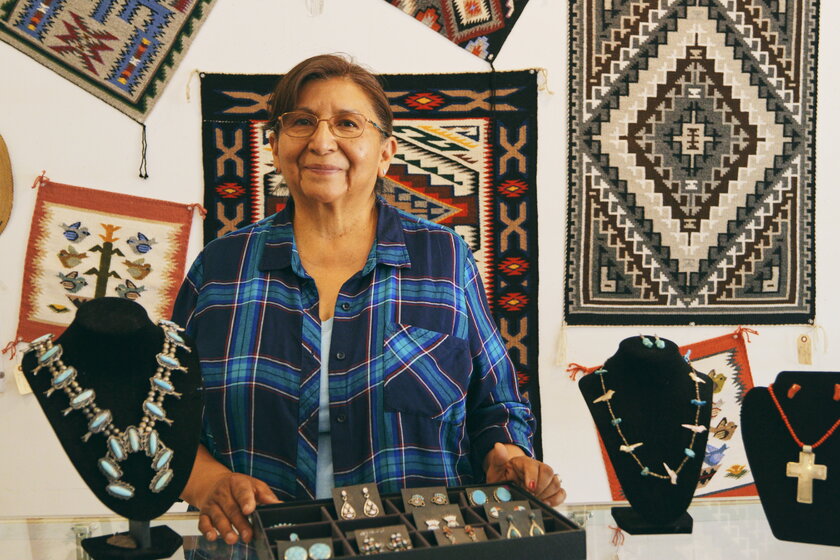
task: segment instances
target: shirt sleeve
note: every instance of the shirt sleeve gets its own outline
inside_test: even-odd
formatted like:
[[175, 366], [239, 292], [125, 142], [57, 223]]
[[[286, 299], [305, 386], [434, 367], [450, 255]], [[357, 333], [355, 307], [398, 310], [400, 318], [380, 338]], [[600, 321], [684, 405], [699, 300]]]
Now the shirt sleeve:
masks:
[[533, 438], [536, 422], [527, 399], [520, 394], [513, 364], [491, 314], [478, 269], [471, 252], [467, 249], [465, 262], [464, 295], [470, 324], [468, 341], [472, 358], [473, 370], [467, 400], [467, 431], [470, 439], [472, 464], [475, 475], [478, 479], [484, 479], [483, 460], [497, 442], [518, 445], [528, 456], [533, 456]]
[[[173, 308], [172, 321], [184, 328], [187, 335], [197, 342], [197, 324], [194, 319], [200, 291], [203, 281], [203, 252], [195, 260], [181, 286]], [[215, 456], [215, 447], [212, 435], [209, 429], [207, 414], [203, 414], [202, 431], [199, 442], [204, 445], [211, 454]]]

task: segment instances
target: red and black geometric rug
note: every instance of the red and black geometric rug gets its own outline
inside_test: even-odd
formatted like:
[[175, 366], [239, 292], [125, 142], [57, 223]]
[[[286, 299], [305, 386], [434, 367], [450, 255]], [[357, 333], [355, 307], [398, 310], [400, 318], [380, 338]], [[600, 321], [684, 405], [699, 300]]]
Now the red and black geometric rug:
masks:
[[[384, 196], [390, 203], [420, 217], [449, 226], [462, 235], [474, 252], [491, 308], [516, 369], [521, 391], [527, 394], [538, 420], [540, 403], [538, 376], [538, 276], [536, 179], [537, 121], [536, 107], [537, 83], [535, 71], [416, 75], [381, 75], [394, 113], [394, 132], [399, 148], [387, 176], [389, 192]], [[203, 74], [202, 79], [203, 150], [206, 218], [204, 225], [204, 243], [277, 212], [285, 203], [287, 194], [281, 176], [274, 171], [267, 135], [261, 128], [267, 117], [266, 103], [279, 75]], [[541, 454], [539, 431], [534, 445]]]

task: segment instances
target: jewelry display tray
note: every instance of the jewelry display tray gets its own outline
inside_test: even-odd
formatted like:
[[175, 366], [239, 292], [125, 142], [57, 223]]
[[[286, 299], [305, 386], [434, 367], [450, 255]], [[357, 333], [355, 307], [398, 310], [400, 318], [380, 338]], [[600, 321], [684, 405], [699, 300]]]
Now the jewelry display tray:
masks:
[[[380, 554], [396, 554], [407, 560], [434, 560], [461, 559], [463, 554], [488, 560], [510, 560], [518, 558], [553, 558], [563, 560], [584, 560], [586, 556], [586, 541], [584, 529], [513, 484], [503, 483], [511, 492], [513, 500], [527, 500], [532, 510], [541, 512], [546, 535], [507, 539], [502, 536], [499, 521], [487, 522], [483, 506], [474, 506], [467, 501], [466, 489], [482, 488], [492, 497], [492, 489], [503, 484], [451, 487], [446, 490], [450, 504], [458, 505], [465, 523], [484, 530], [488, 540], [454, 545], [438, 546], [433, 531], [415, 526], [412, 514], [406, 513], [401, 494], [385, 494], [381, 495], [383, 510], [379, 516], [342, 520], [338, 517], [332, 500], [295, 502], [258, 506], [251, 519], [255, 532], [254, 542], [259, 560], [283, 560], [278, 554], [276, 541], [289, 541], [292, 533], [296, 533], [301, 540], [320, 538], [332, 541], [333, 558], [362, 557], [352, 533], [357, 530], [401, 524], [406, 527], [413, 546], [410, 550], [392, 552], [384, 551]], [[269, 528], [281, 523], [292, 525]]]

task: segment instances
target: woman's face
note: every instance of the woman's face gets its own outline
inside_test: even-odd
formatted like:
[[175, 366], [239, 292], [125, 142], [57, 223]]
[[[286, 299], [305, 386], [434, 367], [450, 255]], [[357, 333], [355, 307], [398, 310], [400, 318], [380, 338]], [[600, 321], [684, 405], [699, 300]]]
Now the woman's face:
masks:
[[[298, 204], [313, 203], [328, 204], [366, 200], [372, 197], [377, 177], [384, 176], [396, 149], [396, 141], [392, 138], [385, 139], [372, 124], [367, 123], [361, 136], [354, 138], [338, 138], [333, 135], [326, 121], [321, 121], [316, 130], [309, 138], [295, 138], [281, 132], [271, 138], [271, 144], [275, 166], [283, 174], [292, 196]], [[379, 124], [372, 105], [364, 91], [351, 80], [343, 78], [332, 78], [324, 80], [313, 80], [302, 88], [294, 110], [309, 112], [322, 120], [347, 111], [359, 113]]]

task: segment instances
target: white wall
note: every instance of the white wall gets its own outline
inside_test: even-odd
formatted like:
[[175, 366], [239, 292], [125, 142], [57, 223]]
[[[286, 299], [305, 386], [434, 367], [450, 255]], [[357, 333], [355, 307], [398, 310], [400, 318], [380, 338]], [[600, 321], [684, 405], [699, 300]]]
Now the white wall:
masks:
[[[308, 56], [324, 52], [346, 51], [379, 73], [403, 73], [486, 71], [488, 65], [378, 0], [326, 0], [324, 14], [310, 18], [303, 0], [219, 0], [147, 121], [149, 180], [138, 179], [140, 128], [135, 122], [7, 45], [0, 42], [0, 131], [9, 147], [15, 179], [15, 203], [9, 226], [0, 236], [0, 308], [0, 343], [12, 340], [16, 330], [25, 248], [36, 193], [28, 187], [43, 168], [57, 182], [188, 203], [202, 201], [199, 82], [192, 71], [281, 73]], [[546, 460], [561, 473], [571, 502], [608, 501], [609, 494], [593, 427], [574, 383], [554, 364], [563, 306], [563, 240], [566, 184], [566, 102], [567, 2], [559, 0], [531, 0], [495, 62], [498, 70], [546, 67], [551, 94], [540, 92], [538, 181], [540, 218], [540, 368]], [[32, 395], [20, 396], [11, 381], [0, 395], [0, 516], [99, 513], [104, 511], [70, 465]], [[818, 319], [830, 339], [839, 331], [838, 296], [831, 288], [839, 267], [832, 244], [840, 234], [840, 221], [833, 217], [840, 200], [830, 181], [840, 174], [840, 159], [832, 154], [832, 124], [840, 124], [840, 111], [826, 94], [839, 86], [837, 57], [823, 56], [820, 69], [817, 214]], [[808, 368], [796, 365], [795, 338], [803, 327], [760, 327], [748, 349], [756, 384], [765, 385], [782, 369], [840, 369], [840, 348], [834, 343]], [[598, 364], [611, 354], [621, 339], [639, 333], [635, 328], [567, 328], [568, 359], [585, 364]], [[731, 327], [657, 328], [658, 334], [684, 344], [727, 333]], [[829, 56], [840, 44], [825, 22], [840, 21], [840, 2], [823, 2], [821, 53]], [[200, 225], [197, 220], [190, 248], [190, 263], [200, 248]], [[192, 91], [191, 102], [186, 98], [188, 83]]]

